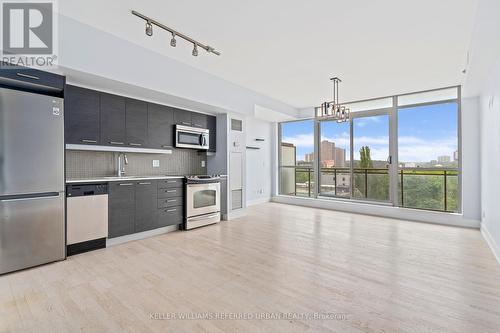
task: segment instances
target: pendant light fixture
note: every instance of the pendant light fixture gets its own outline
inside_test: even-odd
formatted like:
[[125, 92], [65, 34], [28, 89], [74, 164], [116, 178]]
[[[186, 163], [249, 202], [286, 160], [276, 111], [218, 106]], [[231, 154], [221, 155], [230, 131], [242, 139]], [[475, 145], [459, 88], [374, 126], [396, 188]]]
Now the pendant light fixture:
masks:
[[350, 117], [350, 109], [344, 105], [341, 105], [339, 101], [339, 83], [342, 82], [340, 78], [336, 77], [330, 79], [333, 83], [333, 101], [329, 102], [328, 101], [321, 104], [320, 108], [316, 108], [316, 119], [325, 120], [335, 120], [339, 123], [345, 122], [349, 121]]

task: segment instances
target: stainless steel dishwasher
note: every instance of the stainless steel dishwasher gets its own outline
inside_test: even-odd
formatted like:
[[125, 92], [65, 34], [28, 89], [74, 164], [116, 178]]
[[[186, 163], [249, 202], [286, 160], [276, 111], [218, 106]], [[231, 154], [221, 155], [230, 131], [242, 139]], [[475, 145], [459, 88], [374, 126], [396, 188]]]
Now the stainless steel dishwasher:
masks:
[[94, 184], [72, 185], [67, 186], [67, 254], [68, 256], [93, 250], [106, 247], [106, 239], [108, 236], [108, 183]]

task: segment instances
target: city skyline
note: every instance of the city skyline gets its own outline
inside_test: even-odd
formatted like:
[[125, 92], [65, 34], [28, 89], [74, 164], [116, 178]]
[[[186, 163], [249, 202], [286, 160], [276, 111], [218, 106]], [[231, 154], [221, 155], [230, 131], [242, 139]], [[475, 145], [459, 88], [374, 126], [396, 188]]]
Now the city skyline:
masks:
[[[437, 156], [449, 156], [456, 161], [459, 153], [455, 153], [458, 149], [458, 107], [456, 103], [443, 103], [434, 105], [399, 109], [398, 116], [398, 128], [399, 162], [428, 163], [433, 160], [437, 160]], [[372, 159], [382, 161], [388, 158], [388, 116], [378, 116], [377, 117], [357, 118], [354, 124], [354, 153], [355, 159], [359, 159], [359, 150], [361, 146], [370, 146], [372, 153]], [[305, 161], [305, 154], [314, 152], [314, 120], [302, 121], [282, 124], [282, 141], [292, 143], [297, 147], [297, 160]], [[346, 156], [346, 161], [350, 161], [350, 123], [321, 122], [321, 141], [327, 140], [335, 143], [336, 147], [345, 148]]]

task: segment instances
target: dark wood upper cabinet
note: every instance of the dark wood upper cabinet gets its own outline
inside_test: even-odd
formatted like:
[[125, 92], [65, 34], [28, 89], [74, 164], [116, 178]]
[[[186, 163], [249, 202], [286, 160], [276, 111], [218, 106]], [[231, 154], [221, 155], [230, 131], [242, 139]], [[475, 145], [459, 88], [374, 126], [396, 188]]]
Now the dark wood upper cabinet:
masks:
[[147, 147], [148, 125], [148, 104], [145, 102], [133, 99], [126, 99], [126, 144], [131, 147]]
[[190, 111], [179, 109], [174, 109], [174, 120], [175, 124], [187, 126], [192, 126], [192, 114], [194, 114]]
[[209, 152], [216, 152], [216, 117], [143, 101], [69, 85], [65, 86], [65, 133], [66, 143], [73, 144], [86, 144], [159, 149], [169, 149], [175, 147], [175, 124], [199, 128], [205, 128], [210, 130], [210, 139]]
[[100, 94], [96, 91], [74, 86], [66, 85], [65, 90], [65, 133], [66, 143], [71, 144], [100, 144]]
[[204, 114], [196, 113], [193, 112], [192, 115], [192, 126], [194, 127], [207, 129], [207, 118], [208, 116]]
[[148, 144], [150, 148], [162, 149], [174, 147], [174, 112], [172, 108], [166, 106], [150, 103], [148, 105]]
[[217, 118], [214, 116], [207, 116], [207, 124], [206, 128], [209, 129], [209, 152], [216, 152], [216, 148], [217, 144], [216, 140], [217, 138], [216, 132], [217, 126]]
[[101, 93], [100, 102], [100, 118], [101, 145], [124, 146], [126, 139], [125, 124], [126, 120], [125, 105], [125, 98], [120, 96], [105, 93]]

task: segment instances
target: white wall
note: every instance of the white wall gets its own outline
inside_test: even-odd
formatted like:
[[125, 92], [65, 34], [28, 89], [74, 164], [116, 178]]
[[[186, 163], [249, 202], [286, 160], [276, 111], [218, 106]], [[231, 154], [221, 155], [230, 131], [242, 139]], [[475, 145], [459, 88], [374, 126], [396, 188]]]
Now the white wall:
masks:
[[464, 94], [474, 96], [479, 94], [479, 103], [480, 131], [481, 135], [480, 142], [481, 180], [481, 230], [497, 259], [500, 263], [500, 178], [499, 174], [500, 168], [500, 44], [498, 40], [500, 28], [500, 0], [479, 0], [475, 30], [472, 37], [470, 53], [470, 63], [467, 69], [467, 80], [465, 85]]
[[[272, 172], [272, 145], [274, 141], [272, 139], [272, 128], [273, 124], [269, 122], [253, 118], [247, 117], [246, 124], [246, 145], [261, 148], [257, 150], [251, 149], [246, 149], [246, 191], [247, 205], [250, 205], [259, 203], [269, 201], [271, 197], [273, 173]], [[255, 141], [257, 138], [266, 140], [264, 141]]]
[[462, 142], [462, 190], [462, 202], [463, 218], [472, 220], [480, 221], [481, 217], [481, 175], [480, 152], [480, 130], [479, 109], [479, 97], [462, 98], [462, 124], [461, 128]]

